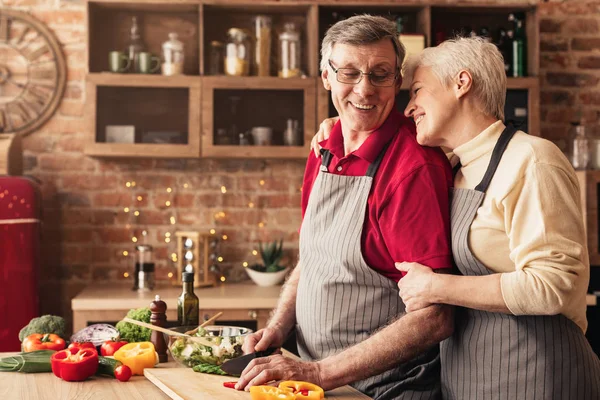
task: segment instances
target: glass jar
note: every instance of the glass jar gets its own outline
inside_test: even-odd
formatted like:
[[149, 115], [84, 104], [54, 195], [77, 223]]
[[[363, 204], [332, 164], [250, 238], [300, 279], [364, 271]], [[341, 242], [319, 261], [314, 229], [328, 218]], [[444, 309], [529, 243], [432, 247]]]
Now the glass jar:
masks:
[[224, 45], [222, 42], [214, 40], [216, 41], [211, 41], [210, 46], [208, 73], [211, 75], [222, 75], [224, 70], [223, 66], [224, 64]]
[[590, 165], [592, 140], [586, 129], [586, 127], [577, 123], [573, 123], [570, 134], [570, 160], [573, 166], [577, 170], [586, 170]]
[[296, 30], [294, 23], [286, 23], [284, 26], [284, 31], [279, 36], [279, 65], [278, 76], [284, 78], [297, 77], [301, 75], [300, 63], [301, 63], [300, 35]]
[[163, 55], [162, 74], [169, 76], [183, 74], [184, 56], [184, 47], [182, 42], [177, 39], [178, 35], [175, 33], [168, 33], [169, 40], [168, 40], [162, 44]]
[[254, 18], [255, 42], [254, 72], [258, 76], [270, 76], [271, 45], [271, 28], [272, 22], [270, 17], [262, 15], [259, 15]]
[[230, 28], [228, 31], [228, 39], [225, 50], [225, 74], [229, 76], [248, 76], [249, 74], [251, 47], [247, 32], [238, 28]]
[[149, 245], [139, 245], [135, 246], [135, 259], [134, 290], [145, 291], [153, 290], [155, 282], [154, 276], [155, 266], [153, 259], [153, 248]]

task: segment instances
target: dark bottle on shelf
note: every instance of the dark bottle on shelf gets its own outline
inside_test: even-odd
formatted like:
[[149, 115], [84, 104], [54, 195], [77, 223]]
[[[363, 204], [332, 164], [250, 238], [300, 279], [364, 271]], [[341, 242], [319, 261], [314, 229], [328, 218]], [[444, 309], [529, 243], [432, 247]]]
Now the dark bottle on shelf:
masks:
[[178, 299], [177, 313], [178, 323], [181, 326], [199, 326], [199, 300], [194, 291], [194, 273], [188, 272], [182, 272], [182, 279], [183, 285], [182, 292]]
[[478, 35], [487, 41], [491, 43], [492, 41], [492, 37], [489, 28], [485, 26], [484, 26], [480, 28]]
[[499, 28], [498, 33], [498, 39], [496, 44], [499, 50], [503, 57], [504, 61], [504, 66], [505, 72], [508, 77], [511, 63], [511, 44], [508, 39], [507, 32], [504, 28]]
[[525, 52], [526, 40], [522, 20], [517, 18], [511, 13], [512, 20], [514, 24], [514, 36], [512, 40], [512, 77], [522, 77], [526, 75], [526, 50]]

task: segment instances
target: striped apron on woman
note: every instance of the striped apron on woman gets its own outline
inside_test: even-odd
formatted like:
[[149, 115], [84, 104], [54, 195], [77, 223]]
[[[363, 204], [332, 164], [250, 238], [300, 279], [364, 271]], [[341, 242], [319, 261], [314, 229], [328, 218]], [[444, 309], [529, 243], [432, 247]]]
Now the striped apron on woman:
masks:
[[[593, 352], [580, 328], [571, 320], [562, 315], [544, 316], [519, 316], [461, 308], [457, 308], [454, 334], [441, 344], [442, 378], [442, 394], [445, 399], [459, 400], [480, 399], [562, 399], [585, 400], [600, 399], [600, 361]], [[490, 163], [481, 183], [474, 189], [454, 189], [452, 193], [451, 217], [453, 257], [462, 275], [481, 276], [493, 273], [474, 257], [468, 245], [470, 227], [483, 200], [503, 153], [516, 130], [508, 127], [502, 133], [493, 151]]]
[[[374, 177], [387, 147], [387, 145], [368, 169], [366, 176], [344, 176], [327, 173], [333, 155], [328, 150], [323, 151], [322, 166], [313, 186], [300, 233], [300, 266], [301, 270], [296, 302], [297, 336], [299, 352], [303, 359], [318, 360], [338, 353], [349, 347], [365, 340], [380, 328], [404, 314], [404, 305], [399, 297], [398, 288], [394, 281], [378, 273], [368, 266], [361, 253], [361, 239], [368, 197]], [[379, 400], [396, 399], [440, 399], [439, 376], [439, 350], [437, 346], [419, 357], [385, 372], [351, 384], [357, 389], [371, 397]]]

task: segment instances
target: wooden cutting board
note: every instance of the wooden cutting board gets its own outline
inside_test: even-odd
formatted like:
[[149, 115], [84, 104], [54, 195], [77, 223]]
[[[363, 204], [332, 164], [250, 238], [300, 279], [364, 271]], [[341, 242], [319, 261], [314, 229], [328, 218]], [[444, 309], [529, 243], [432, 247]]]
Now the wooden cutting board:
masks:
[[[147, 378], [172, 399], [177, 400], [190, 400], [194, 399], [213, 400], [250, 400], [250, 393], [223, 387], [223, 382], [234, 381], [238, 378], [207, 374], [194, 372], [191, 368], [155, 368], [144, 370], [144, 374]], [[332, 391], [326, 392], [326, 400], [364, 400], [370, 398], [348, 386], [346, 386]]]

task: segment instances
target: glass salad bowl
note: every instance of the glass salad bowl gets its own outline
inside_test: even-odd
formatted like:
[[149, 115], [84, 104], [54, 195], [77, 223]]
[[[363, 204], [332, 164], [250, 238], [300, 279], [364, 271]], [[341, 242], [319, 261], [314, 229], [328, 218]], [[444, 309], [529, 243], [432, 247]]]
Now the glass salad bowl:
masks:
[[[173, 334], [164, 333], [165, 340], [170, 353], [174, 360], [179, 364], [189, 367], [193, 367], [199, 364], [204, 364], [221, 365], [226, 361], [243, 355], [242, 347], [245, 337], [254, 331], [248, 328], [231, 326], [208, 326], [198, 329], [198, 332], [190, 337], [185, 337]], [[196, 328], [195, 326], [183, 326], [169, 329], [174, 331], [184, 333]], [[203, 338], [202, 343], [194, 339], [194, 337]]]

